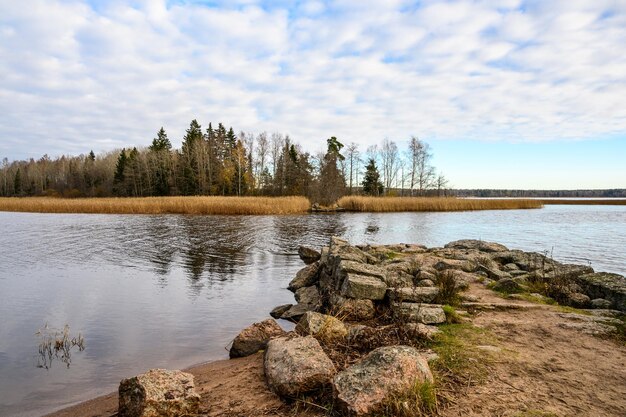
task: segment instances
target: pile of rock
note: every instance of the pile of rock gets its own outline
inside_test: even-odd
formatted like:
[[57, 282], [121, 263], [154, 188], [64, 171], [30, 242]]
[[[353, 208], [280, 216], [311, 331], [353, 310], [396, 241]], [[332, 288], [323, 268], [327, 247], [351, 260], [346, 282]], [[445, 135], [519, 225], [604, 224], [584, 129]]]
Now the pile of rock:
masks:
[[[230, 358], [246, 356], [265, 349], [264, 368], [268, 386], [281, 397], [290, 398], [331, 387], [336, 406], [346, 414], [361, 416], [375, 413], [387, 399], [419, 384], [434, 381], [427, 360], [433, 356], [412, 347], [400, 345], [378, 347], [347, 368], [339, 371], [324, 348], [336, 344], [348, 345], [379, 336], [400, 323], [410, 337], [431, 338], [438, 332], [436, 325], [446, 321], [446, 315], [440, 303], [445, 297], [445, 282], [461, 289], [473, 281], [480, 281], [496, 290], [511, 293], [527, 291], [532, 284], [544, 284], [560, 300], [578, 307], [590, 307], [626, 311], [626, 279], [618, 274], [595, 273], [590, 266], [562, 264], [543, 254], [509, 249], [499, 244], [474, 240], [459, 240], [438, 248], [407, 244], [376, 246], [352, 246], [346, 241], [334, 236], [320, 252], [303, 246], [298, 251], [306, 265], [287, 286], [295, 294], [296, 304], [279, 305], [270, 313], [272, 317], [296, 322], [295, 332], [285, 332], [273, 318], [251, 325], [236, 337], [230, 350]], [[154, 370], [121, 382], [119, 392], [119, 416], [135, 417], [188, 415], [198, 412], [199, 398], [194, 388], [193, 376], [179, 371]]]

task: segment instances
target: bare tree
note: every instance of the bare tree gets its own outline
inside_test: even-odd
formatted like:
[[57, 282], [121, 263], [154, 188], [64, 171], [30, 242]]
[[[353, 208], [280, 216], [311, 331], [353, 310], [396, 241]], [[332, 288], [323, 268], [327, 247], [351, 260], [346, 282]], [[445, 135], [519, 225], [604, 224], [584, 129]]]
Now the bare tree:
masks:
[[[360, 157], [360, 153], [358, 149], [358, 145], [353, 142], [347, 146], [346, 151], [347, 156], [346, 160], [348, 167], [349, 178], [348, 179], [349, 193], [352, 194], [353, 190], [353, 179], [356, 173], [356, 167], [357, 161]], [[358, 182], [355, 183], [358, 184]]]
[[257, 168], [256, 171], [257, 182], [258, 188], [262, 190], [264, 187], [264, 173], [266, 165], [269, 148], [269, 143], [266, 132], [262, 132], [257, 136], [256, 161]]
[[395, 179], [397, 175], [398, 167], [398, 148], [395, 142], [385, 139], [382, 146], [381, 150], [381, 154], [383, 171], [384, 183], [387, 190], [391, 189], [394, 183]]
[[414, 195], [416, 186], [420, 195], [423, 195], [428, 188], [432, 187], [435, 175], [434, 168], [429, 164], [432, 157], [429, 145], [413, 135], [409, 143], [409, 154], [411, 162], [410, 179], [410, 185], [411, 195]]
[[283, 148], [285, 140], [282, 134], [276, 133], [272, 133], [271, 138], [271, 149], [270, 149], [272, 161], [272, 179], [275, 181], [279, 167], [279, 162], [282, 148]]

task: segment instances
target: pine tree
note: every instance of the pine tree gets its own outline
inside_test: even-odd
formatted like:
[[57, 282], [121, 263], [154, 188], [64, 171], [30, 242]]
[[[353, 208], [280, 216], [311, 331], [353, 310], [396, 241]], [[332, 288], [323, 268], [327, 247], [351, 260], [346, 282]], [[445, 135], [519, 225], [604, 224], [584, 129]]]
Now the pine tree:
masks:
[[339, 161], [346, 159], [339, 152], [344, 145], [338, 141], [336, 137], [327, 138], [327, 152], [321, 162], [320, 177], [320, 188], [319, 193], [320, 203], [325, 204], [330, 204], [335, 202], [344, 195], [346, 186], [345, 179], [337, 165]]
[[113, 185], [113, 191], [115, 195], [122, 196], [126, 196], [125, 177], [125, 172], [127, 161], [126, 149], [122, 149], [118, 158], [115, 171]]
[[369, 195], [378, 196], [382, 194], [384, 189], [382, 182], [380, 180], [380, 175], [376, 166], [375, 160], [372, 158], [370, 158], [367, 166], [363, 182], [362, 181], [363, 189], [364, 193]]

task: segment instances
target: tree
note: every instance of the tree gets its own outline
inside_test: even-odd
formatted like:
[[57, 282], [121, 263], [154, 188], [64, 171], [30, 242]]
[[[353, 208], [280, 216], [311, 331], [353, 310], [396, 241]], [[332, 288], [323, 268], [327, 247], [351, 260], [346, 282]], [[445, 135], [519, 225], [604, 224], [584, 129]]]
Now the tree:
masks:
[[338, 161], [342, 161], [346, 158], [338, 152], [345, 146], [334, 136], [327, 140], [327, 151], [321, 162], [319, 183], [319, 193], [320, 203], [325, 204], [330, 204], [336, 202], [339, 198], [345, 194], [346, 185], [344, 176], [337, 165]]
[[435, 174], [434, 168], [430, 165], [430, 161], [433, 157], [428, 144], [413, 136], [409, 144], [409, 151], [411, 159], [411, 182], [410, 186], [412, 196], [416, 185], [420, 196], [424, 195], [426, 190], [432, 186]]
[[113, 183], [113, 191], [115, 195], [122, 196], [126, 196], [125, 177], [125, 173], [127, 161], [126, 149], [122, 149], [117, 160], [114, 176]]
[[366, 168], [364, 179], [362, 183], [364, 193], [370, 195], [377, 196], [382, 195], [384, 188], [382, 183], [380, 180], [380, 175], [374, 159], [370, 157], [368, 164]]
[[170, 194], [170, 177], [172, 169], [172, 164], [171, 151], [172, 145], [163, 127], [157, 132], [157, 137], [153, 139], [151, 146], [148, 148], [152, 167], [151, 169], [152, 183], [152, 195], [164, 196]]
[[398, 167], [398, 148], [395, 142], [386, 139], [383, 141], [383, 145], [381, 149], [382, 164], [383, 170], [383, 176], [387, 192], [389, 192], [394, 184], [397, 175]]
[[202, 165], [198, 153], [198, 148], [202, 145], [203, 137], [201, 127], [194, 118], [190, 124], [183, 139], [181, 150], [181, 162], [182, 192], [186, 195], [196, 195], [199, 191], [199, 180], [201, 169], [199, 169]]
[[[351, 195], [353, 191], [353, 180], [358, 170], [358, 161], [360, 157], [360, 153], [358, 149], [358, 145], [355, 143], [351, 143], [347, 148], [348, 173], [349, 182], [348, 180], [349, 192]], [[354, 184], [358, 184], [358, 178], [356, 183]]]

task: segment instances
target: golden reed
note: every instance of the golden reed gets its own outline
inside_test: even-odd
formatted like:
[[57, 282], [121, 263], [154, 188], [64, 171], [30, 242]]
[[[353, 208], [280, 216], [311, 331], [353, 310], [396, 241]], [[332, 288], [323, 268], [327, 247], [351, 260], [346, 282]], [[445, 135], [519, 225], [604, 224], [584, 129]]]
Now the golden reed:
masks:
[[348, 211], [367, 212], [392, 212], [415, 211], [433, 212], [438, 211], [497, 210], [504, 209], [531, 209], [544, 207], [540, 200], [510, 199], [462, 199], [447, 197], [379, 197], [347, 196], [342, 198], [338, 201], [338, 205]]
[[9, 198], [0, 198], [0, 211], [56, 213], [91, 213], [114, 214], [173, 214], [260, 215], [306, 213], [310, 207], [310, 201], [304, 197], [226, 197], [204, 196], [176, 196], [172, 197], [79, 198], [71, 199], [41, 197]]

